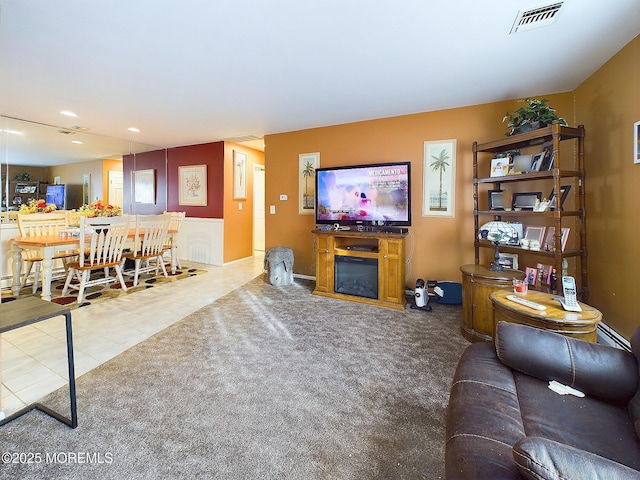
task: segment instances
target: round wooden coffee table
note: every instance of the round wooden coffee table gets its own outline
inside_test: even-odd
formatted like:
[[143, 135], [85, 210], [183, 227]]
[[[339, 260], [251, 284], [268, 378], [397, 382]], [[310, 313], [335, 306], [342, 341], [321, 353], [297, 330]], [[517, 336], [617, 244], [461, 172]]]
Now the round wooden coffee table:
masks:
[[504, 321], [532, 326], [556, 332], [568, 336], [596, 343], [597, 339], [597, 324], [602, 318], [602, 312], [584, 303], [580, 303], [583, 312], [570, 312], [563, 309], [559, 301], [553, 299], [555, 295], [536, 291], [529, 290], [527, 294], [521, 296], [533, 302], [547, 306], [545, 310], [536, 310], [507, 299], [506, 295], [513, 294], [513, 291], [497, 291], [493, 293], [489, 297], [493, 305], [493, 316], [494, 334], [497, 322]]

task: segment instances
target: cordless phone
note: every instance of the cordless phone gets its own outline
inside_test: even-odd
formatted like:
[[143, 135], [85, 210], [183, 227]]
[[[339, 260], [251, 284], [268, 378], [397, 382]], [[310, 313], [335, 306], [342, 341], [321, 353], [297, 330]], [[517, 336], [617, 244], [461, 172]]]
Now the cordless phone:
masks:
[[564, 309], [568, 311], [581, 312], [582, 310], [577, 300], [577, 295], [575, 283], [575, 279], [570, 276], [562, 276], [562, 282], [564, 297], [560, 301]]

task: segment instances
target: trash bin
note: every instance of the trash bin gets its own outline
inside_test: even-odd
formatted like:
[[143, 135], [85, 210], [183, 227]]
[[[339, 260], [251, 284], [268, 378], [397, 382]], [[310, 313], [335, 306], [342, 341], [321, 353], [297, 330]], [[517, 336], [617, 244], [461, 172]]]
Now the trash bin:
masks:
[[267, 269], [268, 280], [271, 285], [278, 286], [284, 286], [293, 284], [293, 270], [294, 258], [292, 249], [288, 247], [279, 246], [269, 249], [265, 254], [264, 264]]

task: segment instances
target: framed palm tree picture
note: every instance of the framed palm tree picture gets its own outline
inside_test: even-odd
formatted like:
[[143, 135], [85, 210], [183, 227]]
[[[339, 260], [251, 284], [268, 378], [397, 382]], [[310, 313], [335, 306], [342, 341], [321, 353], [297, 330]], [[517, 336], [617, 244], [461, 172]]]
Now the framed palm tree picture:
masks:
[[454, 217], [456, 150], [456, 139], [448, 139], [450, 140], [430, 141], [424, 141], [423, 180], [423, 187], [422, 216]]
[[320, 165], [320, 152], [299, 154], [299, 214], [314, 214], [315, 208], [315, 178], [316, 170]]

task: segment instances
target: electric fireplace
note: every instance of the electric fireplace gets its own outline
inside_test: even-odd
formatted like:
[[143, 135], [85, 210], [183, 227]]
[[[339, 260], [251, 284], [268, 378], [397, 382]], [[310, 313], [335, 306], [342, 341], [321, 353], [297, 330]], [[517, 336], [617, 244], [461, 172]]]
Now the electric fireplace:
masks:
[[350, 256], [335, 255], [334, 260], [334, 265], [335, 269], [334, 288], [335, 292], [350, 295], [375, 299], [378, 299], [378, 260], [374, 258], [369, 258]]

